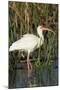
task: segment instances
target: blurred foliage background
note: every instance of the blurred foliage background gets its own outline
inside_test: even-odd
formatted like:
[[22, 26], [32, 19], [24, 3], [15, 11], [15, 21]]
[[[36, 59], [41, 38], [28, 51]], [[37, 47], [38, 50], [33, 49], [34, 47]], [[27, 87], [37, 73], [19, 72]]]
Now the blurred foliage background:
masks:
[[[33, 74], [37, 75], [37, 78], [38, 86], [43, 86], [45, 85], [43, 79], [44, 79], [41, 74], [44, 74], [41, 72], [45, 72], [42, 70], [46, 69], [48, 73], [48, 75], [51, 75], [52, 67], [54, 68], [58, 68], [58, 5], [56, 4], [49, 4], [37, 3], [33, 3], [19, 2], [9, 1], [8, 4], [8, 18], [9, 22], [8, 20], [9, 28], [9, 48], [12, 44], [12, 43], [21, 38], [22, 36], [23, 35], [27, 33], [31, 33], [37, 35], [37, 31], [36, 30], [38, 25], [42, 25], [46, 27], [50, 28], [56, 33], [55, 36], [51, 33], [50, 32], [46, 32], [42, 33], [44, 34], [45, 41], [44, 39], [44, 44], [38, 49], [34, 51], [30, 57], [33, 61], [32, 63], [33, 65]], [[16, 67], [19, 62], [24, 68], [28, 67], [24, 64], [26, 64], [24, 60], [26, 60], [26, 55], [25, 52], [23, 52], [25, 56], [24, 58], [22, 58], [19, 51], [16, 51], [9, 53], [9, 88], [15, 88], [16, 86]], [[57, 80], [56, 78], [58, 78], [58, 77], [58, 74], [57, 77], [55, 78], [54, 79], [56, 79], [56, 81], [54, 80], [53, 83], [55, 82], [57, 83], [53, 84], [46, 84], [47, 85], [57, 85], [58, 83], [58, 79]], [[36, 83], [36, 81], [37, 80], [33, 79], [32, 84]], [[52, 76], [49, 76], [50, 80], [52, 80], [52, 77], [54, 77], [54, 75], [53, 73], [53, 76]], [[57, 71], [57, 75], [58, 73], [58, 69]], [[22, 61], [23, 59], [23, 63]], [[34, 79], [34, 76], [33, 77]]]

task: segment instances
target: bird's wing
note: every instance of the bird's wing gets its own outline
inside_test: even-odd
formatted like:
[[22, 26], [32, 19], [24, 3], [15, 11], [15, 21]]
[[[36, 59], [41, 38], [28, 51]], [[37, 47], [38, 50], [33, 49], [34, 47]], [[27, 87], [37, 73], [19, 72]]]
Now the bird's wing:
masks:
[[33, 51], [33, 50], [37, 45], [38, 44], [37, 40], [38, 38], [34, 35], [29, 35], [31, 34], [27, 35], [26, 35], [19, 40], [13, 43], [11, 47], [10, 48], [11, 51], [16, 50], [22, 49], [23, 50], [28, 50]]
[[24, 34], [23, 37], [26, 37], [31, 35], [33, 34]]
[[26, 38], [31, 37], [37, 38], [38, 37], [32, 34], [24, 34], [23, 37], [28, 37]]

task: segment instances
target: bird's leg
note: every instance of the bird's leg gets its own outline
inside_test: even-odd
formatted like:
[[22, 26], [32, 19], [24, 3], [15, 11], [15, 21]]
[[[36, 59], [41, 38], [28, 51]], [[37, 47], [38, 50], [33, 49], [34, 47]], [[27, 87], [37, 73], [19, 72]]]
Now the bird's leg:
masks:
[[21, 54], [21, 55], [24, 59], [24, 54], [22, 53]]
[[31, 86], [30, 77], [31, 79], [32, 69], [32, 65], [29, 59], [29, 52], [27, 56], [27, 61], [28, 73], [28, 82], [29, 86]]
[[32, 76], [31, 75], [32, 67], [32, 65], [29, 59], [29, 52], [27, 56], [27, 60], [28, 72], [28, 77]]

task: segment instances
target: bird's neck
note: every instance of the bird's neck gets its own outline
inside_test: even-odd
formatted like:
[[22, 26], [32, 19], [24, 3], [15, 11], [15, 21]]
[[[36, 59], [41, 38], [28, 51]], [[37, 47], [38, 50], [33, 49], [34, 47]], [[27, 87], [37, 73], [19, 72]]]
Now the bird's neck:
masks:
[[42, 31], [40, 31], [38, 32], [39, 38], [39, 46], [41, 46], [42, 45], [44, 41], [44, 37]]
[[42, 30], [41, 31], [38, 27], [37, 32], [37, 33], [39, 36], [40, 37], [43, 35]]

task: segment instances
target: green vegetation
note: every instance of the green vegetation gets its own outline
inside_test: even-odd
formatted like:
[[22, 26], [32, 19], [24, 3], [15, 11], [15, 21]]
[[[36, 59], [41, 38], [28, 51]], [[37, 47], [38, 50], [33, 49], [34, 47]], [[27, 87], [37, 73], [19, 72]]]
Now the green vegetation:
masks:
[[[33, 56], [35, 61], [34, 62], [34, 68], [36, 71], [36, 72], [40, 73], [40, 70], [42, 66], [48, 70], [46, 71], [50, 71], [51, 73], [51, 69], [52, 63], [56, 61], [57, 59], [58, 61], [58, 5], [56, 4], [57, 5], [53, 4], [48, 4], [32, 3], [26, 3], [9, 1], [8, 4], [9, 12], [7, 13], [9, 13], [8, 17], [9, 21], [8, 20], [9, 26], [9, 48], [11, 44], [22, 37], [22, 35], [26, 34], [27, 33], [32, 33], [36, 35], [37, 35], [37, 30], [36, 32], [37, 27], [39, 24], [44, 26], [47, 27], [51, 28], [54, 32], [55, 30], [55, 36], [50, 32], [45, 32], [44, 35], [45, 41], [44, 39], [44, 44], [42, 45], [43, 46], [38, 49], [40, 50], [35, 50], [37, 51], [33, 52]], [[15, 68], [18, 61], [19, 62], [20, 60], [19, 51], [15, 51], [11, 53], [9, 53], [9, 87], [15, 87], [15, 82], [16, 70]], [[35, 83], [35, 80], [34, 81]]]

